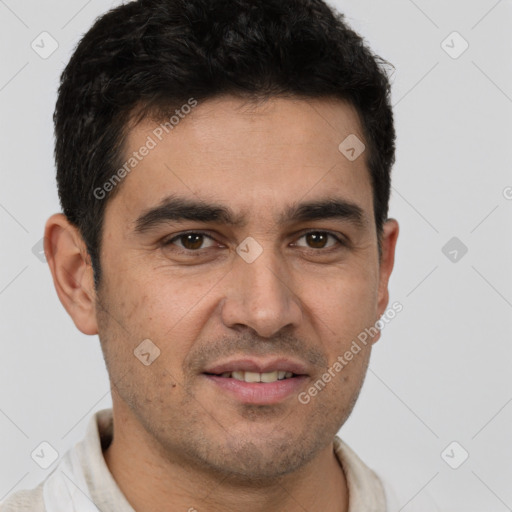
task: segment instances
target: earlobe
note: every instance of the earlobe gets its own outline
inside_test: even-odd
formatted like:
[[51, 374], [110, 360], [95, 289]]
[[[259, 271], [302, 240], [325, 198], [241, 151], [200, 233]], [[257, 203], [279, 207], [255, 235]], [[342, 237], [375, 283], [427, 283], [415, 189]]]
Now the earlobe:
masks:
[[381, 257], [379, 265], [379, 281], [378, 304], [378, 314], [379, 318], [383, 315], [388, 304], [389, 300], [389, 294], [388, 285], [390, 276], [393, 269], [394, 263], [396, 245], [399, 232], [399, 227], [398, 222], [394, 219], [389, 219], [384, 223], [381, 241]]
[[47, 261], [49, 265], [56, 291], [61, 302], [79, 330], [85, 334], [92, 335], [98, 333], [96, 320], [95, 303], [96, 294], [95, 292], [93, 271], [85, 244], [77, 228], [71, 224], [63, 214], [55, 214], [48, 219], [45, 229], [45, 242], [44, 246]]

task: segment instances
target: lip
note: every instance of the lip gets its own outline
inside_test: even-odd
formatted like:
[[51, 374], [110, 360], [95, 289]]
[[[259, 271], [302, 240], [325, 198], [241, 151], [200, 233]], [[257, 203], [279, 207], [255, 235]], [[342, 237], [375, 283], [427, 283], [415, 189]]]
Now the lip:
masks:
[[285, 379], [269, 383], [250, 383], [231, 378], [205, 374], [204, 376], [217, 387], [240, 402], [247, 404], [268, 405], [276, 404], [284, 400], [292, 395], [297, 395], [304, 383], [309, 378], [305, 375], [300, 375]]
[[277, 371], [283, 371], [290, 372], [298, 376], [308, 376], [306, 365], [298, 361], [287, 358], [275, 358], [266, 360], [251, 358], [239, 358], [219, 363], [207, 369], [202, 373], [220, 375], [225, 372], [244, 371], [263, 373]]

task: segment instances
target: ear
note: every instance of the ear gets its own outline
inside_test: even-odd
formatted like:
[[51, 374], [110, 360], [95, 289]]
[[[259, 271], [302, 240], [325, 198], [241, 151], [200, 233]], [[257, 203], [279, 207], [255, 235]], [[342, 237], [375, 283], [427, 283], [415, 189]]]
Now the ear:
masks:
[[96, 319], [95, 305], [96, 295], [94, 284], [93, 270], [85, 244], [77, 228], [71, 224], [63, 214], [55, 214], [48, 219], [45, 229], [44, 246], [47, 261], [51, 271], [56, 291], [61, 302], [78, 329], [85, 334], [93, 335], [98, 333]]
[[[381, 238], [381, 255], [379, 263], [379, 277], [377, 310], [378, 318], [382, 316], [385, 311], [389, 301], [389, 292], [388, 287], [389, 279], [393, 269], [395, 256], [395, 251], [399, 230], [398, 222], [394, 219], [389, 219], [384, 223]], [[374, 337], [373, 342], [376, 342], [380, 337], [380, 332]]]

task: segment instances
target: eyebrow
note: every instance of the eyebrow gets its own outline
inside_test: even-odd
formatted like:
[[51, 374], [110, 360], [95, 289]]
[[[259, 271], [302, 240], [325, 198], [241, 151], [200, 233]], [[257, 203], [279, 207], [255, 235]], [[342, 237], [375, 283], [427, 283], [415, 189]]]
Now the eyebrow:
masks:
[[342, 199], [336, 198], [332, 198], [296, 204], [287, 208], [280, 218], [280, 222], [284, 223], [293, 221], [298, 222], [328, 219], [336, 219], [349, 221], [358, 227], [364, 227], [366, 223], [365, 215], [363, 209], [355, 203]]
[[145, 232], [161, 224], [171, 221], [183, 221], [185, 220], [203, 222], [216, 222], [233, 226], [242, 225], [245, 223], [241, 216], [237, 216], [228, 208], [219, 204], [212, 204], [201, 201], [169, 196], [163, 200], [159, 206], [145, 211], [135, 220], [135, 231], [141, 233]]
[[[172, 221], [185, 221], [212, 222], [241, 227], [247, 223], [246, 217], [242, 214], [236, 214], [228, 207], [221, 204], [204, 202], [199, 200], [169, 196], [164, 199], [159, 205], [143, 212], [135, 221], [135, 232], [144, 233], [162, 224]], [[294, 204], [286, 208], [278, 219], [280, 223], [300, 222], [327, 219], [338, 219], [348, 221], [360, 228], [367, 224], [363, 209], [353, 202], [338, 198], [329, 198], [320, 200]]]

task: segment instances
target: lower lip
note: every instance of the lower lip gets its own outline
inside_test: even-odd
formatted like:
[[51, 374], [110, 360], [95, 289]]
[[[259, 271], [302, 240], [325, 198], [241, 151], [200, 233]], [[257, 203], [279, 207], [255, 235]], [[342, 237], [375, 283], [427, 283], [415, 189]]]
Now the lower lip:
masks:
[[204, 374], [208, 379], [243, 403], [265, 405], [276, 404], [294, 394], [298, 394], [299, 390], [307, 379], [307, 376], [298, 376], [269, 383], [250, 383], [232, 378]]

